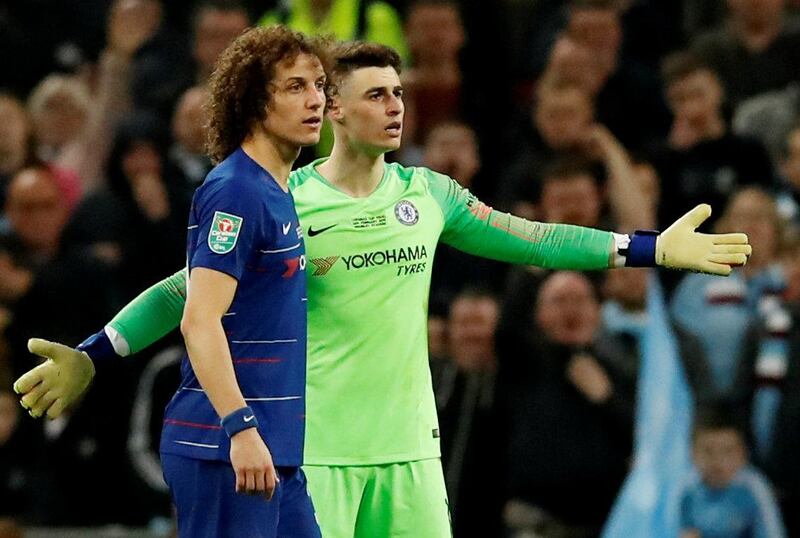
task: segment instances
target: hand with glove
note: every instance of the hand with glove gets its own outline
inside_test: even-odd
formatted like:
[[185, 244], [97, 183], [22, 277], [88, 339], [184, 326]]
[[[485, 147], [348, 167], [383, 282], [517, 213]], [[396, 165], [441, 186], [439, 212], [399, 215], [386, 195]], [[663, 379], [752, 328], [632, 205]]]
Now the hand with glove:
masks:
[[670, 268], [725, 276], [729, 275], [734, 267], [744, 265], [752, 252], [747, 236], [743, 233], [711, 234], [699, 233], [695, 231], [711, 214], [711, 207], [706, 204], [701, 204], [682, 216], [662, 233], [638, 231], [631, 237], [627, 252], [625, 266], [642, 267], [657, 265]]
[[87, 353], [54, 342], [33, 338], [28, 343], [29, 351], [47, 360], [20, 377], [14, 384], [14, 391], [21, 395], [21, 405], [29, 410], [29, 414], [35, 418], [45, 415], [52, 419], [59, 417], [65, 410], [78, 402], [88, 388], [95, 374], [94, 364]]

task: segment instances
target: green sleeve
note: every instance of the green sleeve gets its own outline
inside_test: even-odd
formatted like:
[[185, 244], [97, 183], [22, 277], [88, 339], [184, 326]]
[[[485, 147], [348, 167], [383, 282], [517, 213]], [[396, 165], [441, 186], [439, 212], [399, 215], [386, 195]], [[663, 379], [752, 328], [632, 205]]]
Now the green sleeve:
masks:
[[606, 269], [610, 267], [614, 241], [612, 233], [590, 228], [570, 225], [533, 222], [509, 214], [496, 211], [482, 203], [473, 195], [450, 178], [436, 173], [431, 173], [429, 177], [429, 189], [444, 213], [444, 227], [441, 238], [443, 242], [470, 254], [506, 262], [531, 265], [555, 269], [586, 270]]
[[180, 325], [186, 298], [186, 271], [183, 269], [147, 289], [121, 310], [111, 321], [108, 325], [117, 331], [126, 341], [130, 349], [130, 353], [135, 353], [151, 345]]
[[366, 15], [367, 21], [364, 40], [379, 43], [393, 48], [400, 56], [404, 63], [408, 62], [409, 58], [408, 46], [406, 42], [402, 20], [397, 11], [390, 5], [384, 2], [375, 2], [369, 5]]

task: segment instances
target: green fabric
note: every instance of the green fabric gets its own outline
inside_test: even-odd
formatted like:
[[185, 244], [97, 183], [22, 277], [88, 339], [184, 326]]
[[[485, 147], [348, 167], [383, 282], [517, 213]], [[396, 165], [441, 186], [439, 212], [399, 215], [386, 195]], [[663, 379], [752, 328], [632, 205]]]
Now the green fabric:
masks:
[[[427, 356], [427, 307], [433, 257], [444, 223], [441, 210], [428, 190], [427, 171], [386, 164], [383, 181], [368, 198], [353, 198], [335, 188], [315, 172], [320, 160], [293, 173], [289, 182], [303, 229], [307, 256], [308, 353], [305, 463], [331, 465], [371, 465], [439, 457], [438, 424]], [[396, 216], [401, 206], [416, 214], [417, 223], [404, 224]], [[319, 234], [310, 233], [332, 225], [336, 226]]]
[[[387, 3], [379, 1], [371, 1], [366, 10], [364, 36], [357, 36], [358, 14], [360, 0], [333, 0], [329, 14], [320, 24], [316, 24], [313, 18], [309, 0], [292, 0], [288, 16], [285, 21], [285, 25], [294, 30], [312, 35], [331, 34], [341, 40], [362, 39], [386, 45], [395, 49], [405, 62], [408, 58], [408, 48], [404, 36], [402, 19], [394, 8]], [[266, 12], [259, 21], [261, 26], [283, 23], [283, 17], [280, 9], [273, 9]]]
[[308, 489], [313, 501], [317, 517], [323, 536], [327, 538], [368, 538], [381, 537], [408, 538], [443, 538], [451, 536], [450, 522], [445, 484], [439, 458], [418, 461], [374, 466], [329, 467], [307, 465], [303, 468], [308, 480]]
[[450, 178], [434, 172], [428, 172], [431, 192], [444, 213], [445, 229], [440, 240], [454, 247], [474, 255], [512, 263], [532, 265], [556, 269], [591, 270], [608, 269], [614, 236], [609, 232], [577, 226], [534, 222], [493, 210], [481, 202], [467, 190]]
[[[612, 239], [611, 233], [575, 227], [534, 223], [492, 211], [447, 177], [423, 168], [405, 168], [396, 164], [385, 164], [384, 177], [377, 189], [367, 198], [353, 198], [335, 188], [316, 172], [317, 161], [291, 174], [289, 183], [305, 235], [308, 312], [307, 424], [305, 462], [314, 465], [373, 465], [437, 458], [439, 454], [438, 423], [428, 363], [427, 340], [427, 307], [433, 257], [439, 239], [466, 251], [507, 261], [534, 263], [549, 267], [595, 270], [607, 266]], [[179, 324], [185, 280], [168, 280], [148, 290], [115, 319], [115, 327], [137, 351]]]
[[171, 276], [152, 286], [143, 292], [117, 314], [108, 325], [117, 331], [127, 341], [131, 353], [135, 353], [147, 347], [161, 338], [180, 325], [186, 298], [186, 270], [182, 269]]

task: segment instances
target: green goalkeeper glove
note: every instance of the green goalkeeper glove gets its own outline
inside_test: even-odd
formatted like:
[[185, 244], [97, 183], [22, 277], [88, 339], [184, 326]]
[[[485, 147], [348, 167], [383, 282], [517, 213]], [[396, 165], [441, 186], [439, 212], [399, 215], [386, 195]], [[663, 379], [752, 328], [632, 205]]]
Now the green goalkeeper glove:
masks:
[[30, 352], [40, 356], [48, 360], [23, 375], [14, 383], [14, 391], [21, 395], [21, 405], [28, 410], [31, 416], [38, 418], [45, 414], [52, 419], [59, 417], [65, 410], [78, 402], [88, 388], [95, 374], [94, 365], [88, 354], [54, 342], [33, 338], [28, 341], [28, 348]]
[[699, 233], [695, 230], [711, 215], [711, 207], [706, 204], [700, 204], [677, 220], [662, 233], [637, 231], [631, 238], [626, 259], [626, 266], [648, 266], [657, 265], [670, 268], [725, 276], [729, 275], [734, 267], [745, 265], [752, 251], [745, 233], [710, 234]]

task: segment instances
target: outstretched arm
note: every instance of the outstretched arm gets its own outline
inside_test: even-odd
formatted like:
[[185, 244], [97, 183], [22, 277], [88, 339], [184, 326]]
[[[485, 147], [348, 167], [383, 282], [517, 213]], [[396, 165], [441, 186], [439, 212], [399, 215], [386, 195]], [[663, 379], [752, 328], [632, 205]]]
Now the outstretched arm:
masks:
[[637, 232], [630, 236], [577, 226], [534, 222], [493, 210], [451, 179], [432, 172], [429, 188], [442, 210], [444, 218], [442, 241], [468, 253], [505, 262], [533, 265], [555, 269], [588, 270], [630, 266], [661, 266], [677, 269], [728, 276], [734, 266], [744, 265], [752, 250], [745, 234], [702, 234], [695, 231], [711, 214], [711, 207], [702, 203], [682, 217], [662, 233], [654, 232]]
[[170, 277], [150, 287], [120, 311], [106, 327], [86, 340], [76, 349], [34, 338], [29, 341], [29, 350], [47, 360], [21, 377], [14, 384], [15, 391], [22, 396], [21, 403], [33, 417], [39, 417], [46, 413], [48, 417], [55, 418], [79, 401], [89, 386], [95, 373], [93, 361], [135, 353], [156, 342], [180, 324], [186, 300], [186, 283], [185, 270], [181, 270]]

